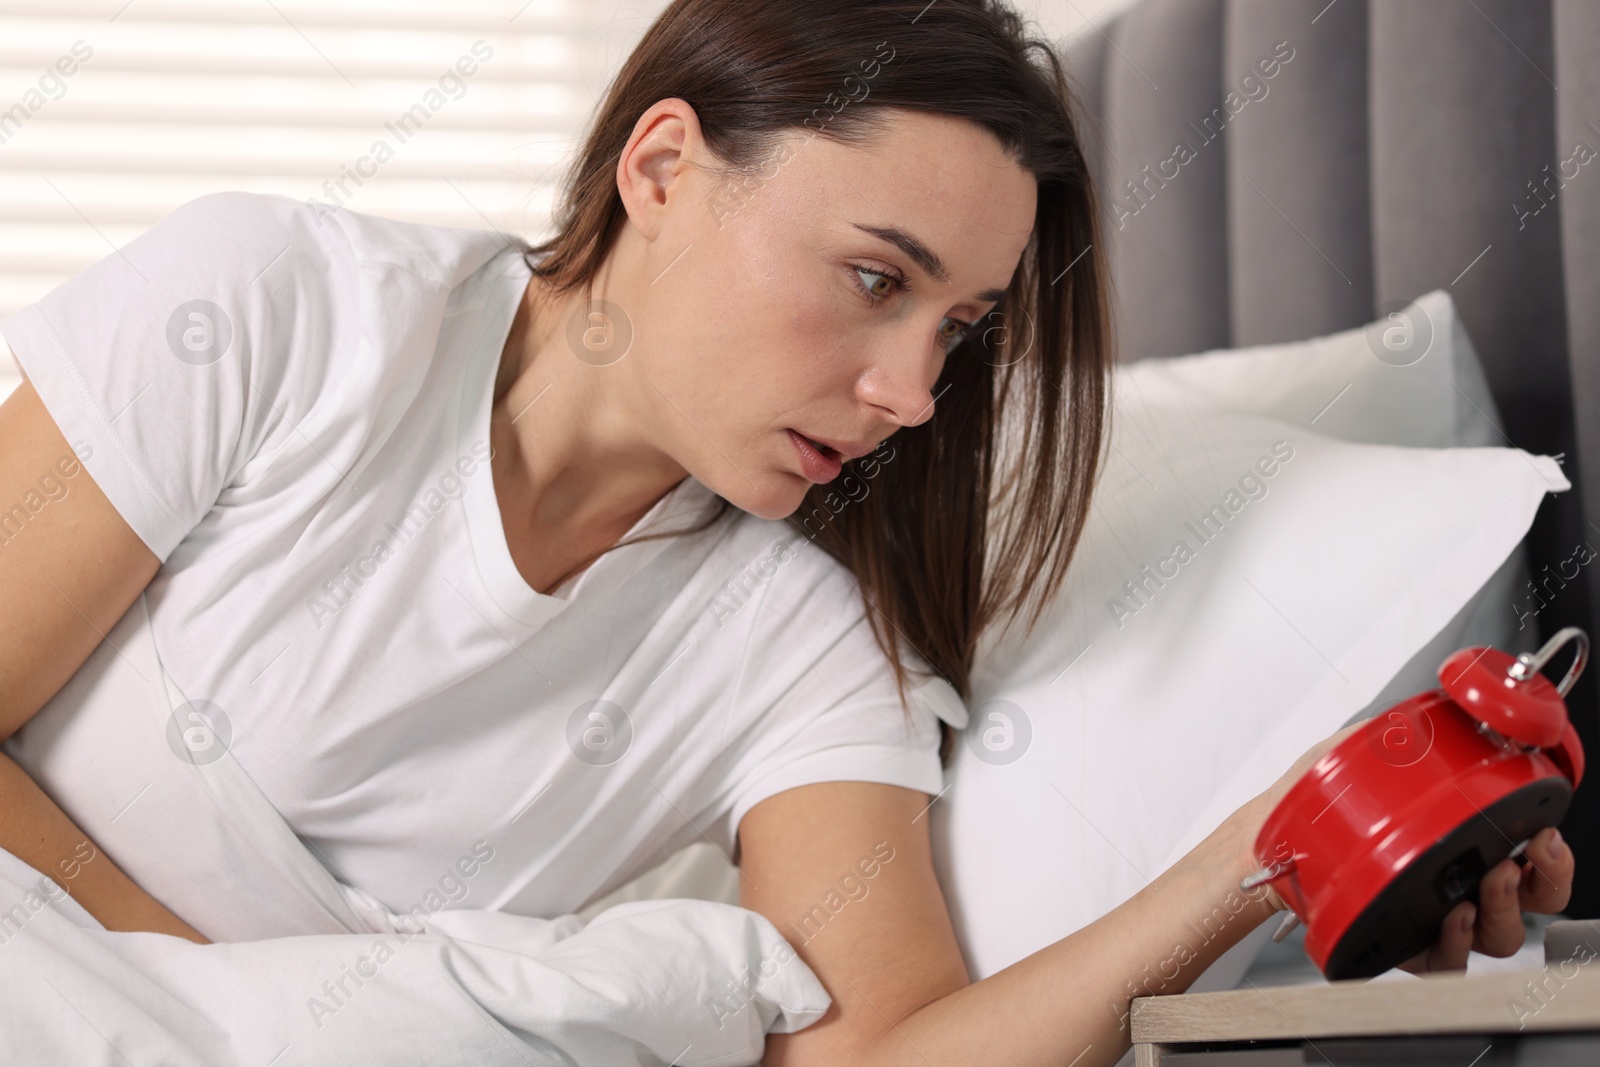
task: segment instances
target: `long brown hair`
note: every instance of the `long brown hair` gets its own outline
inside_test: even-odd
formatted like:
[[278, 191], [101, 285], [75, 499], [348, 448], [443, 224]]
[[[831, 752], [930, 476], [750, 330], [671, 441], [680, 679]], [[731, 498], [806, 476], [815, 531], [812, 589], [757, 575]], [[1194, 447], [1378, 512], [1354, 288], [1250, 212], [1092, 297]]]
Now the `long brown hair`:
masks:
[[[904, 708], [907, 671], [900, 640], [969, 700], [975, 645], [988, 626], [1026, 614], [1029, 633], [1058, 587], [1080, 538], [1107, 437], [1111, 326], [1108, 274], [1098, 230], [1098, 202], [1078, 136], [1083, 119], [1058, 57], [1002, 0], [675, 0], [645, 34], [607, 91], [563, 193], [555, 235], [530, 251], [552, 292], [589, 291], [626, 217], [615, 182], [615, 165], [640, 115], [660, 99], [679, 97], [693, 106], [723, 182], [724, 210], [733, 210], [781, 155], [785, 135], [799, 130], [853, 144], [870, 139], [885, 106], [967, 119], [991, 131], [1011, 157], [1038, 181], [1036, 223], [1011, 286], [992, 313], [951, 350], [935, 388], [935, 415], [917, 426], [902, 428], [873, 455], [849, 462], [836, 482], [813, 486], [787, 524], [844, 564], [859, 588], [874, 635], [890, 661]], [[732, 509], [722, 500], [701, 530]], [[945, 729], [940, 758], [947, 761], [953, 737]]]

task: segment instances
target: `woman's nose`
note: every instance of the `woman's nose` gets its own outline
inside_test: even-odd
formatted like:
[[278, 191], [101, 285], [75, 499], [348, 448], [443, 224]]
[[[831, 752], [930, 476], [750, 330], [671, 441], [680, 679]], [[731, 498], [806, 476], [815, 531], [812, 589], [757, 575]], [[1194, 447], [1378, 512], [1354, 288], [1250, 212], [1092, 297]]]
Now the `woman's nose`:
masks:
[[902, 338], [885, 347], [858, 380], [857, 392], [860, 399], [884, 411], [887, 417], [900, 426], [915, 426], [932, 417], [936, 398], [931, 391], [942, 369], [943, 357], [927, 339], [928, 333], [920, 332], [921, 341]]

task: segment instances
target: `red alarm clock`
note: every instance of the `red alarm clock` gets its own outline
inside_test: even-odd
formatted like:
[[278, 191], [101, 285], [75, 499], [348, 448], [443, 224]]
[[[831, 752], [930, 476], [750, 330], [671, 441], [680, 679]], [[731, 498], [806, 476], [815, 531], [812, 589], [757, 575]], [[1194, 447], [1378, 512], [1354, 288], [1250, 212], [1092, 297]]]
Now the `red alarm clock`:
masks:
[[[1377, 714], [1320, 758], [1287, 792], [1267, 818], [1255, 842], [1255, 856], [1262, 866], [1240, 884], [1246, 890], [1270, 883], [1291, 910], [1273, 939], [1280, 940], [1299, 921], [1306, 925], [1305, 950], [1329, 980], [1373, 977], [1434, 944], [1446, 913], [1463, 899], [1476, 900], [1480, 878], [1507, 856], [1518, 855], [1535, 833], [1560, 822], [1583, 775], [1584, 754], [1563, 700], [1588, 660], [1589, 642], [1583, 630], [1568, 626], [1535, 653], [1515, 656], [1487, 647], [1461, 649], [1446, 659], [1437, 673], [1443, 687], [1416, 695]], [[1538, 671], [1568, 641], [1577, 641], [1576, 657], [1559, 685], [1553, 685]]]

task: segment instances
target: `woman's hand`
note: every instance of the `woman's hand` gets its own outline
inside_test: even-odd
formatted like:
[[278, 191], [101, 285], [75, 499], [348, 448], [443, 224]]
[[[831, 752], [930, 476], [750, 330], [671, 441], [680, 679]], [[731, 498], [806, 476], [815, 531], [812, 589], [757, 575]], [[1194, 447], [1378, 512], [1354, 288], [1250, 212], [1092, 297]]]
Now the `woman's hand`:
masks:
[[[1574, 869], [1573, 855], [1553, 826], [1536, 835], [1525, 850], [1526, 866], [1509, 857], [1486, 873], [1479, 885], [1479, 905], [1464, 900], [1446, 915], [1436, 944], [1399, 966], [1412, 973], [1464, 970], [1469, 950], [1496, 957], [1512, 956], [1523, 946], [1524, 934], [1522, 911], [1556, 914], [1568, 905]], [[1249, 854], [1242, 862], [1247, 870], [1259, 865], [1253, 853], [1255, 837], [1266, 818], [1284, 795], [1324, 754], [1368, 722], [1364, 720], [1346, 727], [1313, 746], [1274, 784], [1235, 813], [1236, 834]], [[1275, 910], [1286, 910], [1286, 904], [1268, 885], [1266, 899]]]
[[[1267, 817], [1290, 788], [1325, 754], [1352, 733], [1366, 725], [1365, 720], [1348, 726], [1318, 742], [1307, 751], [1267, 789], [1240, 808], [1219, 828], [1218, 833], [1227, 833], [1234, 839], [1236, 848], [1242, 848], [1244, 853], [1240, 861], [1240, 868], [1245, 871], [1254, 871], [1260, 865], [1254, 853], [1255, 841]], [[1287, 906], [1270, 884], [1264, 884], [1265, 901], [1273, 912], [1287, 910]]]
[[1510, 857], [1491, 869], [1479, 883], [1479, 905], [1464, 900], [1447, 914], [1436, 944], [1401, 965], [1402, 969], [1415, 973], [1464, 970], [1469, 949], [1497, 958], [1511, 956], [1520, 949], [1525, 938], [1521, 912], [1557, 913], [1568, 906], [1574, 869], [1573, 855], [1554, 826], [1537, 833], [1523, 853], [1529, 862], [1523, 867]]

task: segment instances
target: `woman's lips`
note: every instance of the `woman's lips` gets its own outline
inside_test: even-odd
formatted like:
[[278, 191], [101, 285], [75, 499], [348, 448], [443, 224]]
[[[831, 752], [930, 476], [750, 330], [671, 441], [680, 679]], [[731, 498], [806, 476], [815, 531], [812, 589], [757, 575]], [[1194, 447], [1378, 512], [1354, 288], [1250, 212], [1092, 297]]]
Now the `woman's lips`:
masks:
[[817, 484], [824, 484], [831, 481], [842, 472], [842, 457], [831, 449], [814, 444], [807, 438], [790, 428], [787, 432], [800, 459], [802, 471], [809, 480]]

